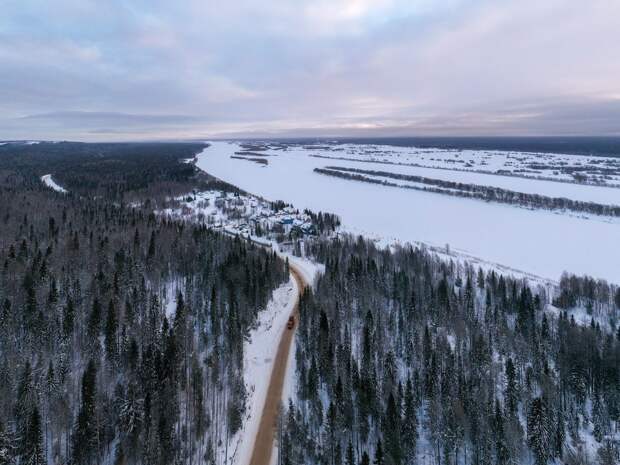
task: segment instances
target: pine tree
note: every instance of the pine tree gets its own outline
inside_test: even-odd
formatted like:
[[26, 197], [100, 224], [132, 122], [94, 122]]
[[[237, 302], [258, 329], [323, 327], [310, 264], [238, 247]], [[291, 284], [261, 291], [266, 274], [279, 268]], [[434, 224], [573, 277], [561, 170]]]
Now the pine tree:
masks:
[[18, 383], [17, 396], [15, 408], [15, 417], [17, 421], [17, 431], [18, 435], [23, 437], [27, 429], [28, 422], [30, 418], [32, 410], [32, 406], [35, 401], [35, 393], [30, 362], [26, 361]]
[[391, 392], [389, 396], [382, 427], [386, 450], [387, 462], [391, 465], [399, 465], [401, 462], [401, 439], [400, 435], [401, 421], [399, 408], [397, 408], [395, 398]]
[[228, 411], [228, 420], [229, 430], [231, 435], [235, 434], [242, 426], [243, 417], [246, 407], [245, 403], [246, 401], [246, 396], [245, 385], [241, 376], [235, 376], [233, 382], [231, 397], [229, 400]]
[[108, 308], [104, 333], [104, 341], [106, 357], [109, 362], [112, 363], [116, 360], [118, 351], [117, 342], [117, 329], [118, 323], [116, 311], [116, 307], [112, 299], [110, 300]]
[[204, 398], [203, 393], [204, 383], [203, 372], [198, 360], [194, 357], [192, 360], [192, 371], [191, 382], [193, 403], [194, 419], [194, 430], [197, 437], [201, 437], [204, 433], [206, 426], [206, 421], [204, 409]]
[[516, 377], [516, 372], [514, 364], [512, 358], [508, 358], [505, 369], [506, 381], [505, 397], [506, 401], [506, 406], [510, 415], [515, 415], [517, 409], [518, 401], [518, 391]]
[[484, 289], [485, 286], [484, 273], [482, 269], [483, 268], [478, 268], [477, 279], [477, 285], [480, 290]]
[[73, 333], [75, 317], [75, 313], [73, 301], [71, 298], [69, 298], [64, 309], [62, 324], [63, 330], [63, 334], [66, 338], [70, 338]]
[[401, 436], [404, 459], [404, 463], [412, 463], [416, 453], [417, 433], [417, 412], [411, 378], [409, 377], [407, 380], [405, 387], [402, 426], [402, 432]]
[[494, 423], [495, 444], [496, 452], [496, 461], [497, 465], [506, 465], [509, 461], [509, 450], [507, 446], [504, 427], [504, 420], [502, 410], [499, 402], [496, 398], [495, 406]]
[[383, 465], [384, 463], [384, 459], [382, 447], [381, 440], [378, 440], [377, 445], [375, 450], [375, 454], [373, 462], [373, 465]]
[[91, 458], [98, 452], [98, 428], [96, 414], [96, 369], [94, 361], [90, 360], [84, 373], [82, 379], [82, 400], [80, 410], [78, 416], [73, 439], [73, 459], [76, 464], [82, 464], [89, 463]]
[[565, 436], [565, 429], [564, 420], [560, 412], [557, 416], [557, 423], [556, 425], [554, 442], [555, 456], [561, 460], [563, 459], [563, 455]]
[[148, 258], [150, 259], [154, 257], [156, 249], [156, 240], [155, 231], [152, 231], [149, 243], [148, 252]]
[[356, 465], [354, 452], [353, 447], [351, 440], [349, 440], [347, 450], [346, 461], [346, 465]]
[[87, 334], [89, 339], [94, 343], [94, 347], [100, 346], [95, 341], [99, 339], [101, 320], [101, 305], [97, 297], [93, 301], [92, 309], [88, 321]]
[[595, 394], [593, 402], [592, 411], [593, 435], [597, 442], [601, 442], [605, 433], [606, 429], [604, 407], [599, 394]]
[[35, 404], [31, 414], [25, 436], [22, 439], [22, 454], [21, 463], [28, 465], [41, 465], [45, 464], [44, 452], [42, 445], [42, 440], [41, 419], [38, 408]]
[[541, 397], [537, 397], [532, 402], [528, 413], [527, 422], [528, 444], [535, 456], [537, 465], [545, 465], [550, 454], [550, 450], [551, 443], [548, 422], [548, 410], [544, 401]]

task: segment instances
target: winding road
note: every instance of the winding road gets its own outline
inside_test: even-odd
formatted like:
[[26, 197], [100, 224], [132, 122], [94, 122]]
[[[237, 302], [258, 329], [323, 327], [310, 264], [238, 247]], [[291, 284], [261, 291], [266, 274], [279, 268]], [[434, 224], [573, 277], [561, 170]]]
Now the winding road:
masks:
[[290, 271], [297, 284], [298, 292], [292, 314], [295, 318], [295, 325], [292, 330], [284, 329], [278, 347], [272, 370], [267, 393], [264, 402], [263, 409], [250, 460], [250, 465], [270, 465], [271, 460], [279, 410], [280, 406], [290, 350], [299, 318], [299, 297], [308, 284], [293, 264], [289, 264]]

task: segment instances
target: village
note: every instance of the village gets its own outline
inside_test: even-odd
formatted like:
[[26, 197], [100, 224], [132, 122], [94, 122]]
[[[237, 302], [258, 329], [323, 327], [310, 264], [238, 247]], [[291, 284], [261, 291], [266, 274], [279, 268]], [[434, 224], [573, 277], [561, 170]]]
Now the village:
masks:
[[319, 232], [316, 222], [317, 217], [306, 211], [302, 212], [282, 202], [270, 202], [254, 196], [220, 191], [212, 190], [197, 192], [175, 198], [173, 205], [161, 211], [163, 215], [176, 218], [185, 218], [231, 235], [239, 235], [247, 238], [260, 239], [282, 243], [298, 240], [308, 236], [316, 236]]

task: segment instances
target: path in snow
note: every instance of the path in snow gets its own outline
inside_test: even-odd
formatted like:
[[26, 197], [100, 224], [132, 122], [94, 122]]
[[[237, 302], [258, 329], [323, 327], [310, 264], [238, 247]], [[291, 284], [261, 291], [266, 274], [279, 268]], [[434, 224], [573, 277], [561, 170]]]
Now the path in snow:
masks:
[[291, 276], [290, 280], [275, 290], [266, 309], [260, 312], [255, 326], [250, 333], [250, 337], [244, 342], [244, 372], [243, 376], [247, 394], [246, 403], [246, 410], [242, 428], [229, 443], [231, 455], [224, 456], [226, 448], [220, 447], [222, 463], [233, 465], [248, 465], [254, 448], [267, 393], [269, 389], [270, 377], [274, 364], [278, 347], [277, 342], [286, 330], [286, 323], [290, 314], [294, 311], [299, 291], [295, 279]]
[[299, 295], [308, 284], [302, 279], [302, 274], [295, 269], [295, 265], [290, 264], [291, 273], [297, 284], [298, 292], [292, 314], [295, 318], [295, 325], [293, 329], [286, 329], [281, 336], [272, 370], [268, 389], [264, 401], [262, 413], [249, 465], [270, 465], [274, 448], [274, 439], [279, 410], [282, 400], [283, 391], [290, 353], [298, 320], [298, 309]]
[[305, 286], [314, 284], [318, 275], [324, 271], [323, 266], [280, 251], [278, 244], [261, 241], [253, 237], [252, 241], [261, 246], [271, 248], [284, 260], [288, 258], [291, 275], [290, 281], [275, 290], [265, 310], [259, 313], [257, 324], [244, 344], [244, 380], [247, 392], [247, 409], [242, 428], [230, 442], [233, 454], [224, 457], [225, 463], [233, 465], [268, 464], [277, 459], [278, 450], [274, 440], [279, 403], [287, 400], [295, 390], [294, 330], [288, 330], [286, 327], [289, 316], [298, 314], [298, 298]]

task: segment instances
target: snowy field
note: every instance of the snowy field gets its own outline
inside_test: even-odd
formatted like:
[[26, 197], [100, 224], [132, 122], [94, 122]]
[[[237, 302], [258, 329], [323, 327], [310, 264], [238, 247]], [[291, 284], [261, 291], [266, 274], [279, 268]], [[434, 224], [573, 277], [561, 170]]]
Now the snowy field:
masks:
[[[300, 147], [284, 149], [270, 149], [264, 153], [271, 155], [267, 166], [229, 158], [243, 147], [236, 143], [214, 142], [197, 157], [196, 166], [217, 177], [268, 200], [282, 200], [292, 203], [296, 208], [335, 213], [341, 217], [344, 230], [379, 240], [384, 244], [403, 242], [422, 243], [443, 249], [449, 243], [451, 252], [476, 257], [490, 264], [498, 264], [556, 281], [564, 271], [604, 278], [616, 283], [620, 282], [620, 249], [617, 245], [620, 229], [619, 221], [608, 218], [536, 210], [424, 192], [399, 189], [329, 177], [314, 173], [313, 169], [336, 164], [334, 160], [315, 157], [319, 150]], [[534, 192], [552, 196], [561, 196], [582, 200], [606, 199], [606, 203], [620, 203], [619, 189], [456, 171], [434, 170], [451, 177], [441, 179], [460, 180], [456, 176], [477, 176], [470, 182], [482, 183], [478, 177], [492, 180], [489, 185], [526, 191], [526, 184], [519, 188], [498, 183], [529, 183]], [[372, 165], [355, 161], [338, 160], [338, 166], [371, 169]], [[380, 164], [382, 170], [399, 172], [417, 168]], [[425, 176], [430, 177], [429, 170], [422, 167]], [[334, 156], [347, 155], [336, 152]]]
[[343, 166], [357, 168], [372, 171], [382, 171], [462, 183], [495, 187], [518, 192], [558, 198], [567, 198], [573, 200], [592, 202], [608, 205], [620, 205], [620, 189], [611, 187], [557, 182], [496, 175], [473, 172], [459, 171], [431, 168], [424, 168], [400, 165], [388, 165], [370, 162], [351, 164], [338, 160], [328, 166]]
[[620, 158], [591, 156], [517, 152], [510, 151], [458, 150], [427, 148], [400, 147], [380, 145], [329, 144], [299, 146], [299, 147], [318, 156], [337, 159], [342, 158], [367, 162], [371, 161], [390, 164], [412, 165], [423, 167], [475, 172], [496, 173], [520, 177], [549, 179], [557, 181], [620, 186]]

